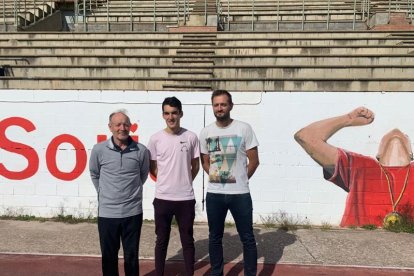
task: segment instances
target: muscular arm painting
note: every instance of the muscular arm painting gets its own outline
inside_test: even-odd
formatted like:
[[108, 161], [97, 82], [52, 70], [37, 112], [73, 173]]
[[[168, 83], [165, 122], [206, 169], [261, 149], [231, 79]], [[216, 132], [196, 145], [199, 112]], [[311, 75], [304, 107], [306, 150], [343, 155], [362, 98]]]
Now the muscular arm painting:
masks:
[[315, 161], [328, 171], [332, 171], [338, 158], [338, 152], [336, 147], [327, 143], [327, 140], [338, 131], [345, 127], [366, 125], [372, 123], [374, 119], [374, 113], [370, 110], [364, 107], [359, 107], [349, 113], [340, 116], [329, 118], [315, 122], [303, 128], [294, 134], [294, 138]]

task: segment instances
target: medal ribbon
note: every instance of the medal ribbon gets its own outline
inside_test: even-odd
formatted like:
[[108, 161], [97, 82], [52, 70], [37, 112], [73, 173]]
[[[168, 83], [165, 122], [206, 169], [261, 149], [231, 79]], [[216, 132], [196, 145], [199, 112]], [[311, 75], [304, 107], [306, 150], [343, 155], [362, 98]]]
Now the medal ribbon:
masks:
[[394, 196], [391, 187], [391, 182], [389, 177], [386, 171], [380, 163], [378, 163], [380, 167], [386, 178], [390, 195], [391, 202], [392, 204], [392, 208], [393, 212], [397, 211], [395, 210], [402, 197], [407, 185], [410, 173], [410, 165], [411, 164], [407, 165], [407, 168], [408, 166], [406, 176], [405, 178], [403, 187], [397, 200], [395, 202], [394, 200]]

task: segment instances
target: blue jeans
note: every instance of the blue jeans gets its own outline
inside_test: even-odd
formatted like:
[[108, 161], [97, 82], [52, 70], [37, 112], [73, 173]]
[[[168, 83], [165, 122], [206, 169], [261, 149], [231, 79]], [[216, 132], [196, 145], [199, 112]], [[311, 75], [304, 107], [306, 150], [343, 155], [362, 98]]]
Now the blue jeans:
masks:
[[250, 193], [242, 194], [223, 194], [207, 193], [206, 200], [207, 213], [209, 229], [209, 252], [211, 267], [211, 275], [223, 275], [223, 267], [224, 265], [222, 240], [224, 232], [225, 220], [228, 211], [229, 209], [234, 219], [239, 236], [243, 246], [244, 268], [244, 275], [256, 275], [257, 269], [257, 250], [256, 243], [253, 231], [252, 206], [252, 201]]

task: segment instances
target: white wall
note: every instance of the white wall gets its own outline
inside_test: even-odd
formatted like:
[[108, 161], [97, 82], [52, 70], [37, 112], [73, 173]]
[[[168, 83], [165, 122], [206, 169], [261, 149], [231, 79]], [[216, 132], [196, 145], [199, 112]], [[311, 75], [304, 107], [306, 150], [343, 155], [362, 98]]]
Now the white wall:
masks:
[[[134, 134], [139, 135], [139, 141], [145, 145], [152, 134], [165, 126], [161, 116], [161, 102], [165, 97], [175, 95], [182, 101], [184, 113], [181, 125], [199, 134], [203, 126], [214, 120], [210, 105], [210, 93], [126, 91], [56, 91], [0, 90], [0, 164], [5, 167], [0, 169], [0, 214], [15, 213], [49, 217], [62, 213], [85, 217], [96, 214], [96, 193], [89, 178], [88, 167], [75, 180], [67, 181], [58, 179], [49, 172], [46, 163], [46, 150], [52, 139], [61, 134], [69, 134], [80, 140], [87, 150], [87, 158], [98, 134], [110, 135], [107, 127], [108, 115], [116, 109], [127, 108], [131, 120], [140, 126]], [[251, 192], [254, 202], [254, 213], [256, 222], [282, 210], [301, 220], [307, 219], [312, 224], [330, 223], [337, 226], [341, 219], [347, 193], [322, 178], [322, 170], [296, 143], [293, 138], [294, 133], [302, 127], [317, 120], [346, 113], [361, 105], [368, 107], [376, 113], [375, 121], [371, 125], [344, 129], [331, 138], [330, 143], [363, 154], [375, 156], [379, 141], [384, 133], [395, 127], [412, 136], [414, 127], [411, 121], [414, 116], [414, 108], [410, 107], [414, 100], [414, 93], [309, 93], [270, 92], [233, 93], [235, 105], [231, 117], [249, 122], [253, 127], [260, 141], [259, 151], [261, 164], [250, 183]], [[18, 142], [34, 148], [39, 158], [39, 170], [28, 179], [12, 180], [6, 177], [4, 168], [10, 171], [22, 171], [28, 166], [24, 156], [5, 150], [7, 140]], [[57, 164], [60, 171], [69, 172], [75, 167], [75, 152], [72, 145], [65, 143], [60, 146], [57, 156]], [[200, 172], [194, 183], [197, 203], [197, 221], [206, 221], [206, 215], [202, 209], [203, 187], [203, 176]], [[149, 179], [144, 188], [144, 218], [153, 219], [152, 201], [154, 193], [154, 183]], [[32, 122], [36, 129], [29, 132], [18, 126], [11, 126], [4, 130], [4, 121], [12, 117], [21, 117]]]

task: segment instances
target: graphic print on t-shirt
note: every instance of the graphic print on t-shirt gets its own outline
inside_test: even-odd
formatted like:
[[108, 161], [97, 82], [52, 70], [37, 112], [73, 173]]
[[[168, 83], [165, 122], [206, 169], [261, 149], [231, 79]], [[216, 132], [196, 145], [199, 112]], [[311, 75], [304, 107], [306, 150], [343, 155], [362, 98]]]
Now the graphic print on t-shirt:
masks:
[[237, 152], [240, 146], [241, 142], [241, 137], [234, 135], [229, 135], [227, 136], [222, 136], [210, 137], [206, 139], [207, 146], [210, 158], [210, 162], [209, 179], [211, 183], [236, 183], [236, 179], [234, 174], [236, 166], [237, 161]]

